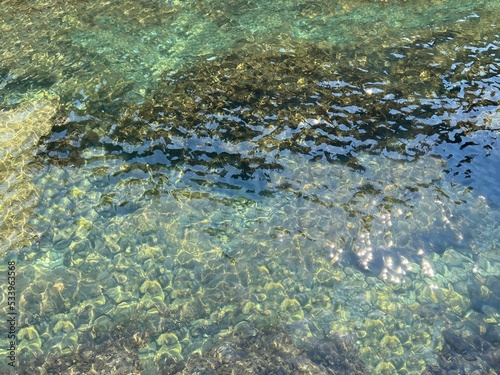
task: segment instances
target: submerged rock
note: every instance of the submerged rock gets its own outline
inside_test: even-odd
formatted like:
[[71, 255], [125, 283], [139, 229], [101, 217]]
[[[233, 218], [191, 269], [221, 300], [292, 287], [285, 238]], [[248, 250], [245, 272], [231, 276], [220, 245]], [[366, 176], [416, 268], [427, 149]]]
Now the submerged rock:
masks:
[[173, 371], [167, 366], [164, 372], [189, 375], [201, 373], [209, 375], [219, 375], [239, 373], [268, 374], [313, 374], [317, 375], [328, 374], [354, 374], [359, 375], [368, 373], [358, 354], [353, 341], [348, 338], [336, 336], [322, 339], [314, 339], [309, 342], [304, 342], [299, 345], [295, 344], [285, 333], [274, 330], [261, 331], [249, 337], [234, 337], [219, 343], [201, 355], [193, 355], [184, 368]]
[[37, 204], [38, 196], [35, 186], [31, 182], [35, 168], [34, 163], [34, 150], [40, 139], [50, 133], [52, 126], [51, 118], [55, 115], [58, 104], [58, 97], [45, 93], [41, 93], [18, 107], [7, 111], [0, 112], [0, 205], [2, 213], [0, 219], [0, 234], [2, 249], [8, 249], [25, 244], [30, 241], [30, 235], [26, 229], [33, 207]]
[[106, 373], [120, 375], [138, 375], [142, 373], [142, 368], [138, 356], [138, 352], [141, 342], [138, 335], [134, 337], [123, 336], [121, 331], [111, 332], [112, 338], [101, 343], [96, 344], [89, 340], [77, 347], [73, 352], [64, 354], [60, 353], [52, 353], [46, 356], [41, 356], [29, 362], [22, 363], [20, 374], [61, 374], [65, 373], [84, 374], [102, 374]]
[[[500, 349], [497, 342], [491, 341], [489, 335], [476, 334], [466, 338], [462, 337], [459, 333], [447, 328], [441, 332], [445, 343], [439, 354], [438, 359], [439, 366], [428, 366], [424, 374], [427, 375], [438, 375], [445, 374], [450, 375], [468, 373], [466, 374], [479, 373], [497, 373], [500, 369]], [[489, 327], [487, 332], [491, 331]]]

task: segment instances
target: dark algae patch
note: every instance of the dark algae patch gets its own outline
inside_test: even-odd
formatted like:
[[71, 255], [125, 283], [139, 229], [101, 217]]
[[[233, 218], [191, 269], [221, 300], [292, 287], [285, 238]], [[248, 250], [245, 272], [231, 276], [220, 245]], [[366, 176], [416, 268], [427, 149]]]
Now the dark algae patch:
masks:
[[355, 348], [352, 339], [348, 337], [333, 337], [326, 339], [313, 339], [308, 342], [303, 342], [297, 345], [284, 331], [273, 329], [257, 330], [247, 322], [243, 321], [236, 326], [234, 336], [216, 344], [202, 355], [194, 354], [185, 365], [166, 364], [162, 371], [173, 374], [194, 374], [201, 373], [209, 375], [227, 375], [235, 373], [273, 374], [313, 374], [317, 375], [328, 374], [342, 374], [346, 373], [360, 375], [368, 373]]
[[[321, 160], [345, 163], [353, 169], [360, 169], [355, 156], [361, 152], [380, 154], [396, 159], [411, 160], [423, 155], [438, 154], [455, 144], [462, 149], [477, 145], [470, 135], [481, 137], [481, 146], [485, 149], [493, 147], [496, 137], [484, 128], [495, 114], [498, 96], [496, 92], [498, 57], [486, 47], [493, 39], [478, 42], [476, 46], [458, 47], [470, 41], [461, 32], [427, 31], [398, 43], [391, 41], [373, 51], [334, 48], [325, 43], [302, 42], [288, 38], [258, 45], [246, 43], [226, 54], [175, 73], [163, 73], [159, 84], [152, 88], [140, 108], [127, 110], [128, 114], [112, 127], [102, 124], [99, 129], [71, 136], [72, 124], [66, 126], [70, 132], [67, 137], [54, 141], [48, 150], [55, 146], [61, 156], [69, 153], [72, 162], [79, 163], [74, 157], [87, 146], [102, 145], [111, 153], [151, 160], [150, 164], [199, 166], [209, 174], [209, 170], [219, 171], [228, 186], [263, 194], [267, 193], [267, 185], [257, 181], [266, 180], [266, 170], [280, 168], [279, 157], [290, 152], [303, 155], [310, 161]], [[454, 175], [468, 174], [458, 161], [449, 166]], [[66, 140], [77, 138], [83, 144], [77, 148], [65, 145]], [[228, 175], [224, 168], [231, 165], [239, 172]], [[243, 181], [249, 180], [256, 183], [245, 189]], [[86, 128], [80, 122], [75, 132]], [[109, 135], [98, 133], [109, 128]]]
[[483, 334], [477, 332], [472, 336], [465, 338], [454, 332], [449, 329], [445, 329], [442, 333], [445, 343], [442, 349], [439, 353], [437, 366], [429, 366], [423, 374], [428, 375], [471, 373], [496, 372], [500, 367], [500, 349], [496, 340], [498, 336], [498, 330], [494, 325], [490, 325], [487, 332]]
[[[197, 353], [186, 361], [177, 361], [171, 357], [165, 356], [159, 364], [158, 371], [164, 374], [195, 374], [218, 375], [241, 373], [270, 374], [348, 374], [363, 375], [369, 373], [360, 359], [351, 337], [335, 337], [319, 339], [313, 339], [308, 342], [294, 343], [285, 331], [272, 327], [259, 330], [244, 320], [236, 326], [234, 334], [216, 343], [201, 355]], [[105, 372], [122, 375], [128, 375], [144, 373], [139, 360], [139, 351], [145, 347], [146, 337], [138, 331], [133, 336], [131, 330], [127, 330], [128, 338], [123, 329], [117, 329], [109, 338], [96, 344], [80, 345], [76, 351], [67, 354], [53, 353], [44, 358], [39, 358], [23, 365], [23, 369], [19, 374], [60, 374], [64, 373], [101, 374]]]
[[86, 344], [81, 345], [70, 353], [62, 353], [58, 352], [50, 354], [22, 364], [22, 369], [19, 373], [23, 375], [48, 374], [63, 374], [67, 373], [88, 374], [101, 374], [106, 373], [120, 375], [136, 375], [141, 374], [143, 369], [140, 363], [138, 354], [140, 347], [140, 332], [133, 336], [129, 336], [122, 331], [117, 329], [108, 340], [96, 343], [92, 340], [87, 340]]

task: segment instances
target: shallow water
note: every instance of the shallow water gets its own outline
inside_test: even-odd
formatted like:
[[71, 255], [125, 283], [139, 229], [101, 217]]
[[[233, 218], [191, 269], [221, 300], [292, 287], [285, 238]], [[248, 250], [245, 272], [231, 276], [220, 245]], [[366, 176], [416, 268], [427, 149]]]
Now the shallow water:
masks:
[[[208, 373], [291, 373], [444, 374], [500, 371], [499, 286], [500, 200], [498, 169], [500, 158], [498, 102], [500, 98], [498, 13], [499, 1], [368, 2], [364, 1], [267, 2], [127, 1], [83, 4], [50, 0], [34, 2], [31, 8], [18, 1], [7, 1], [0, 11], [2, 33], [13, 42], [0, 47], [0, 143], [3, 147], [1, 177], [3, 275], [9, 259], [18, 262], [18, 372], [22, 373]], [[1, 364], [6, 372], [7, 333], [2, 331]], [[6, 313], [6, 289], [0, 304]]]

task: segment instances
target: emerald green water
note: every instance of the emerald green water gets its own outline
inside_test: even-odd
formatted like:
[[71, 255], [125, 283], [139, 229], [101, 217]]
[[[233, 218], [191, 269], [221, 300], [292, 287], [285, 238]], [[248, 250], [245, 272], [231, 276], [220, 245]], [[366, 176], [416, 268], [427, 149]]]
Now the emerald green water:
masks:
[[[2, 246], [1, 274], [6, 276], [8, 260], [17, 261], [17, 368], [7, 366], [7, 326], [0, 327], [0, 373], [110, 374], [421, 374], [496, 373], [500, 371], [500, 268], [499, 99], [499, 1], [348, 1], [263, 1], [245, 2], [151, 1], [81, 2], [49, 0], [32, 2], [4, 1], [0, 10], [0, 27], [4, 42], [0, 48], [0, 242]], [[7, 288], [2, 288], [1, 313], [7, 314]]]

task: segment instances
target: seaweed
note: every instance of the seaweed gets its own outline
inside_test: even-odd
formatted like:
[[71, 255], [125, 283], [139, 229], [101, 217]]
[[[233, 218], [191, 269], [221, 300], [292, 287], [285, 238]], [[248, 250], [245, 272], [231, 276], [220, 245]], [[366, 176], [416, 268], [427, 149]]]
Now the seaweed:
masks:
[[252, 327], [246, 322], [240, 322], [239, 325], [245, 325], [247, 332], [243, 334], [233, 333], [231, 338], [222, 340], [202, 354], [195, 354], [187, 361], [182, 369], [170, 366], [163, 369], [164, 373], [181, 374], [193, 374], [220, 375], [238, 373], [271, 374], [276, 375], [299, 374], [355, 374], [359, 375], [368, 373], [365, 366], [362, 362], [351, 338], [334, 335], [329, 337], [313, 339], [297, 344], [287, 335], [286, 330], [281, 330], [276, 327], [271, 327], [261, 330]]

